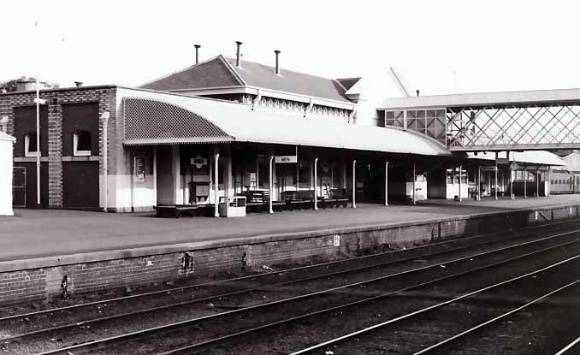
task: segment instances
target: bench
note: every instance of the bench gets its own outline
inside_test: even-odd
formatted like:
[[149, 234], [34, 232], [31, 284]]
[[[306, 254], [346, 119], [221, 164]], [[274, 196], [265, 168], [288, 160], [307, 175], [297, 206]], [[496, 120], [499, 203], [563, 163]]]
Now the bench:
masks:
[[178, 218], [184, 215], [194, 216], [202, 206], [198, 205], [159, 205], [154, 207], [156, 211], [156, 215], [159, 217], [169, 217]]
[[[269, 198], [269, 191], [254, 190], [256, 191], [245, 191], [237, 195], [246, 197], [246, 208], [248, 213], [255, 212], [265, 212], [268, 210]], [[277, 211], [281, 211], [285, 207], [285, 203], [281, 201], [272, 201], [272, 206], [273, 210]]]
[[346, 208], [350, 199], [347, 197], [346, 190], [342, 188], [337, 189], [331, 189], [329, 192], [329, 197], [323, 198], [320, 199], [319, 204], [323, 209], [328, 207], [332, 208], [337, 207], [342, 207]]

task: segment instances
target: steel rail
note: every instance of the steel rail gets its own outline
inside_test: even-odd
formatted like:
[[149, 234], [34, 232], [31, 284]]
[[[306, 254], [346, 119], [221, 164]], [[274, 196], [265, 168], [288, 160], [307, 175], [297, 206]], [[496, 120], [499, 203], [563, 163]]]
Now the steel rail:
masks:
[[437, 349], [461, 338], [484, 327], [494, 323], [507, 317], [524, 309], [549, 297], [557, 293], [575, 285], [580, 283], [580, 279], [576, 280], [558, 288], [549, 292], [540, 297], [536, 298], [529, 302], [521, 306], [504, 313], [489, 320], [479, 324], [469, 329], [455, 335], [449, 338], [414, 353], [413, 355], [422, 355]]
[[[385, 276], [332, 288], [261, 304], [196, 318], [119, 335], [40, 353], [43, 354], [50, 354], [65, 353], [83, 348], [93, 348], [100, 347], [107, 343], [111, 343], [130, 340], [148, 334], [164, 331], [170, 331], [174, 328], [180, 328], [190, 326], [196, 323], [225, 316], [243, 312], [247, 312], [309, 298], [323, 294], [330, 294], [336, 291], [368, 284], [374, 283], [399, 276], [415, 272], [440, 267], [439, 262], [437, 265], [425, 266]], [[379, 299], [416, 288], [457, 277], [462, 275], [487, 269], [513, 261], [535, 255], [564, 246], [580, 242], [576, 240], [562, 243], [507, 259], [500, 262], [476, 268], [411, 286], [398, 290], [339, 306], [330, 308], [310, 314], [298, 316], [300, 319], [317, 314], [329, 312], [339, 309], [345, 308]], [[536, 242], [580, 232], [580, 230], [576, 230], [556, 234], [552, 236], [543, 238], [537, 241], [526, 242], [520, 245], [507, 247], [459, 258], [445, 264], [467, 260], [483, 255], [487, 255], [516, 248]], [[282, 322], [288, 322], [288, 320]]]
[[[268, 290], [261, 285], [260, 286], [233, 291], [185, 301], [172, 303], [154, 307], [102, 317], [69, 323], [0, 338], [0, 341], [11, 341], [54, 331], [59, 331], [68, 328], [79, 327], [101, 322], [142, 314], [175, 308], [213, 300], [225, 297], [239, 295], [252, 292]], [[474, 245], [463, 245], [453, 249], [440, 251], [425, 255], [415, 255], [396, 260], [390, 260], [386, 262], [338, 271], [320, 274], [298, 279], [268, 284], [267, 287], [296, 284], [315, 280], [335, 277], [341, 275], [392, 266], [405, 263], [420, 257], [433, 257], [444, 255], [450, 252], [467, 251]], [[531, 244], [536, 243], [574, 233], [580, 231], [580, 229], [556, 234], [545, 237], [532, 239], [525, 242], [512, 245], [506, 247], [491, 249], [487, 251], [470, 255], [465, 257], [447, 260], [445, 263], [451, 263], [456, 262], [470, 258], [520, 247]], [[440, 262], [435, 265], [429, 265], [404, 271], [403, 273], [419, 271], [429, 268], [436, 267]], [[334, 289], [319, 291], [311, 294], [314, 295], [318, 292], [332, 291], [349, 287], [358, 286], [358, 283], [344, 285]], [[400, 276], [396, 273], [385, 276], [390, 277]], [[367, 281], [370, 282], [378, 281], [382, 278], [380, 278]], [[489, 244], [493, 245], [493, 241], [480, 244]], [[282, 272], [288, 272], [291, 270], [279, 271]], [[66, 310], [73, 306], [63, 308]], [[220, 314], [227, 314], [227, 312], [221, 312]], [[263, 274], [264, 276], [271, 275], [271, 274]], [[442, 241], [441, 245], [446, 244]], [[121, 300], [127, 300], [122, 297]], [[492, 233], [496, 235], [500, 233]]]
[[564, 354], [571, 349], [577, 344], [580, 344], [580, 337], [578, 337], [570, 343], [556, 353], [554, 354], [557, 355], [562, 355]]
[[529, 253], [510, 258], [497, 263], [461, 272], [407, 287], [397, 290], [338, 306], [316, 311], [298, 316], [248, 329], [235, 333], [229, 334], [225, 336], [207, 340], [202, 342], [161, 353], [159, 354], [173, 354], [181, 352], [185, 352], [215, 344], [238, 337], [277, 326], [283, 325], [292, 322], [319, 315], [375, 301], [387, 297], [442, 281], [445, 281], [456, 277], [490, 268], [527, 257], [570, 244], [578, 243], [580, 241], [572, 241], [560, 244]]
[[427, 312], [464, 299], [485, 291], [502, 286], [506, 284], [520, 280], [548, 270], [566, 263], [580, 258], [580, 254], [569, 258], [562, 260], [550, 265], [525, 274], [484, 287], [464, 294], [446, 301], [420, 309], [375, 325], [359, 330], [325, 342], [291, 353], [291, 355], [299, 355], [309, 353], [352, 338], [392, 324]]

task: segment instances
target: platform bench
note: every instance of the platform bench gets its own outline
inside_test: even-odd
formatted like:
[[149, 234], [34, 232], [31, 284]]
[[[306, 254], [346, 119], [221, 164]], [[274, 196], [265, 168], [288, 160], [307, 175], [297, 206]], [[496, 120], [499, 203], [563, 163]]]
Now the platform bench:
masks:
[[169, 217], [178, 218], [184, 215], [195, 216], [202, 206], [194, 205], [159, 205], [155, 207], [156, 213], [158, 217]]

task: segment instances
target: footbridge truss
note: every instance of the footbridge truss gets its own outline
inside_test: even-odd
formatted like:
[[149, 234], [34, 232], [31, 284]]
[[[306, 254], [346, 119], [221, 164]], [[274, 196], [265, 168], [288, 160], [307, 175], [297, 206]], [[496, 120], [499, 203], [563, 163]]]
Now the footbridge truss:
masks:
[[[432, 109], [445, 110], [445, 143], [451, 151], [492, 151], [537, 150], [580, 149], [580, 89], [563, 90], [527, 91], [516, 92], [448, 95], [391, 99], [387, 100], [385, 108], [385, 118], [389, 117], [391, 112], [399, 112], [406, 117], [421, 109]], [[385, 119], [385, 126], [389, 121]]]

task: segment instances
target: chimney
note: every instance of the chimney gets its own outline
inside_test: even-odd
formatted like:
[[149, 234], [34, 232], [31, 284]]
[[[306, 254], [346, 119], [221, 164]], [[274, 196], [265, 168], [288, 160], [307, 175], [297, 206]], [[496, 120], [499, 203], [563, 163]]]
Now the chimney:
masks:
[[202, 46], [198, 44], [194, 44], [195, 50], [195, 64], [198, 64], [199, 62], [199, 48]]
[[416, 91], [416, 96], [419, 97], [420, 95], [420, 91], [418, 88]]
[[241, 48], [242, 42], [240, 41], [236, 41], [237, 48], [236, 61], [236, 66], [239, 67], [241, 66]]
[[274, 50], [275, 56], [275, 71], [277, 75], [280, 75], [279, 58], [279, 54], [282, 52], [279, 50]]
[[77, 88], [82, 86], [83, 84], [83, 82], [78, 81], [74, 81], [74, 83]]

